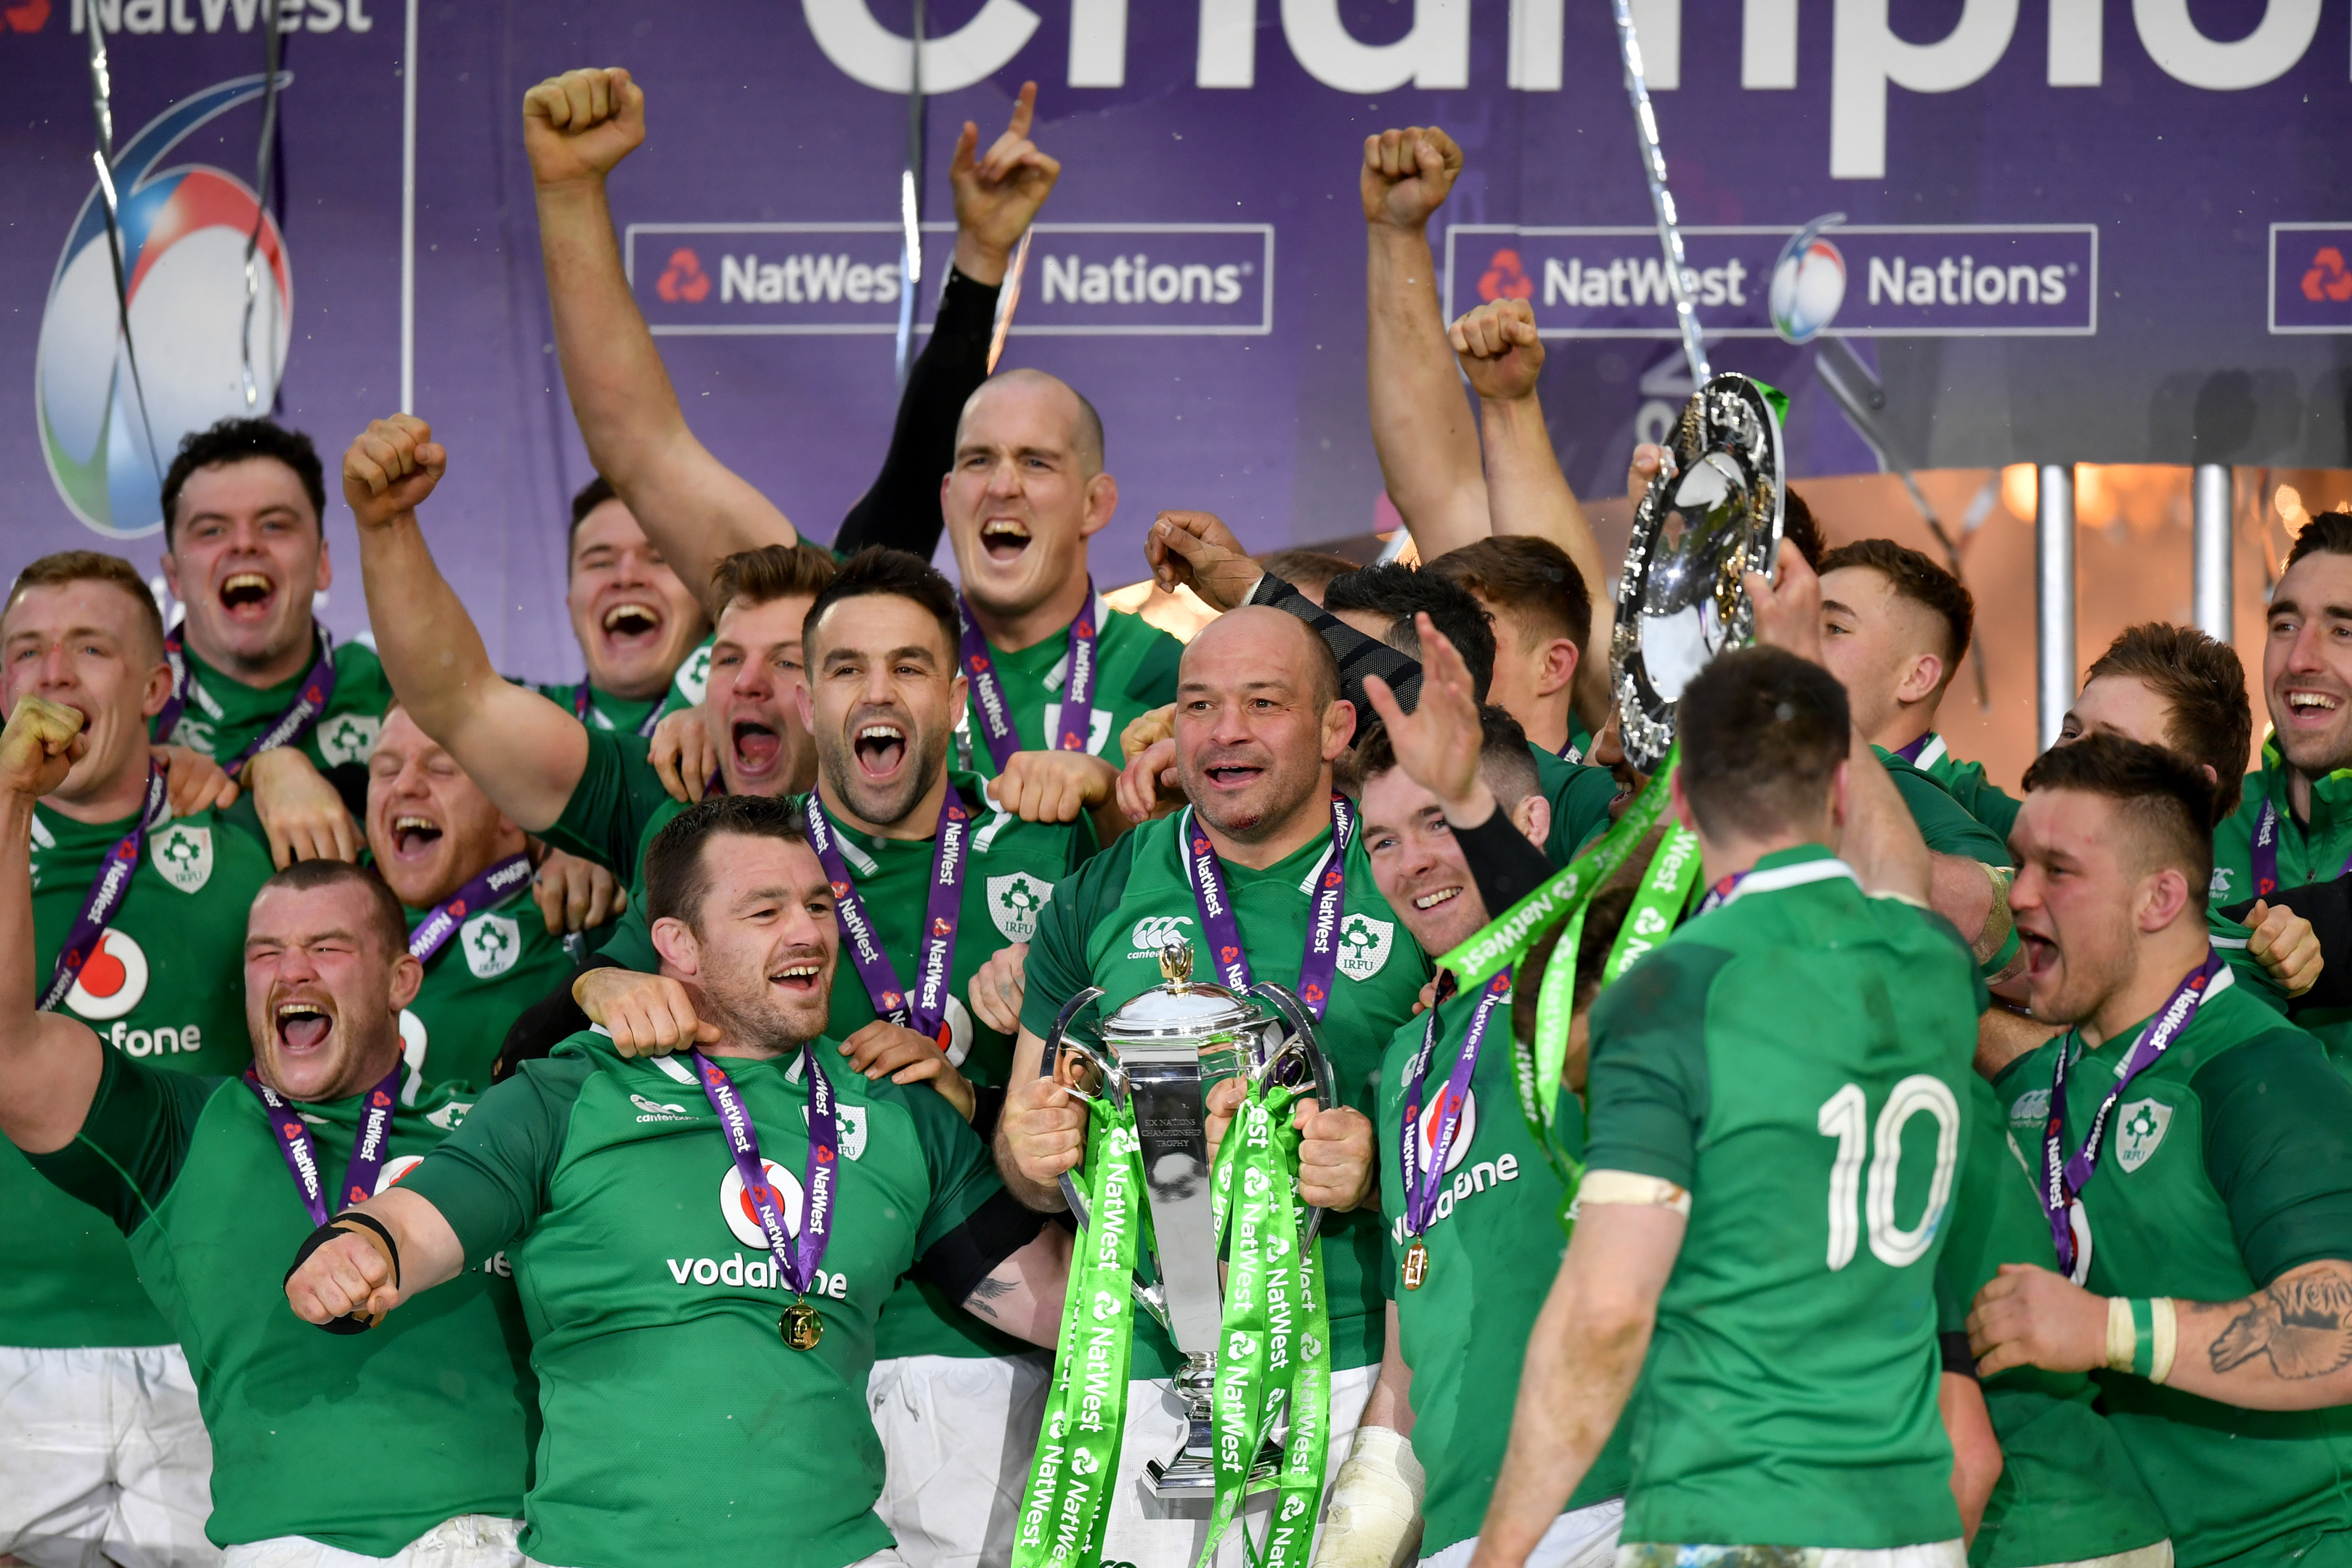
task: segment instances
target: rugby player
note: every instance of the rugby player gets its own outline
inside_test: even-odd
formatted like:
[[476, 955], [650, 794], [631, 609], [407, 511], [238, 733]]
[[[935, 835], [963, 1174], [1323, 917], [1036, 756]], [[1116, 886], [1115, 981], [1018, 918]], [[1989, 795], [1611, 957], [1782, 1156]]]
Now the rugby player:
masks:
[[655, 836], [645, 881], [664, 974], [688, 987], [717, 1034], [688, 1057], [625, 1058], [601, 1035], [583, 1032], [485, 1097], [454, 1146], [358, 1211], [381, 1228], [331, 1239], [303, 1260], [284, 1287], [296, 1313], [322, 1325], [352, 1312], [390, 1313], [509, 1246], [531, 1318], [544, 1431], [526, 1505], [525, 1558], [555, 1566], [749, 1557], [803, 1568], [901, 1562], [876, 1506], [883, 1483], [883, 1450], [857, 1395], [872, 1368], [877, 1317], [911, 1268], [950, 1300], [1018, 1338], [1050, 1346], [1060, 1327], [1070, 1239], [1006, 1196], [982, 1144], [940, 1095], [851, 1073], [835, 1077], [823, 1037], [838, 946], [833, 890], [799, 812], [785, 801], [732, 795], [698, 803]]
[[[420, 978], [397, 901], [373, 872], [329, 858], [302, 862], [271, 877], [237, 925], [245, 1030], [254, 1062], [240, 1077], [187, 1071], [113, 1049], [75, 1017], [41, 1009], [28, 842], [37, 804], [121, 732], [105, 720], [88, 732], [75, 708], [28, 694], [14, 703], [0, 751], [0, 946], [18, 956], [0, 983], [0, 1129], [44, 1178], [126, 1236], [150, 1297], [185, 1352], [215, 1458], [208, 1490], [184, 1500], [228, 1563], [328, 1568], [360, 1556], [408, 1567], [509, 1565], [529, 1457], [526, 1428], [531, 1396], [522, 1319], [501, 1260], [487, 1257], [451, 1292], [445, 1310], [364, 1338], [323, 1335], [275, 1309], [288, 1254], [327, 1233], [333, 1211], [391, 1185], [463, 1117], [466, 1106], [445, 1091], [405, 1105], [398, 1014]], [[102, 1549], [116, 1559], [204, 1562], [184, 1541], [134, 1538]], [[373, 1454], [374, 1461], [332, 1465], [332, 1456]], [[124, 1480], [150, 1483], [144, 1460]], [[209, 988], [235, 997], [215, 968]], [[53, 1542], [36, 1558], [61, 1561]]]
[[[1408, 1018], [1430, 968], [1372, 880], [1355, 808], [1333, 791], [1333, 765], [1346, 750], [1354, 720], [1326, 644], [1297, 619], [1259, 605], [1222, 614], [1186, 647], [1175, 718], [1175, 752], [1191, 810], [1136, 828], [1056, 889], [1027, 952], [1019, 1036], [998, 1143], [1000, 1166], [1022, 1200], [1046, 1212], [1065, 1207], [1057, 1178], [1082, 1158], [1086, 1111], [1059, 1086], [1039, 1077], [1043, 1042], [1063, 1004], [1085, 986], [1102, 986], [1105, 1014], [1160, 982], [1162, 946], [1182, 940], [1197, 954], [1195, 975], [1231, 985], [1246, 977], [1286, 986], [1318, 1011], [1343, 1103], [1306, 1118], [1304, 1201], [1334, 1209], [1320, 1232], [1330, 1328], [1332, 1469], [1344, 1458], [1377, 1374], [1384, 1339], [1382, 1239], [1370, 1176], [1371, 1125], [1362, 1111], [1387, 1039]], [[1149, 1568], [1175, 1568], [1199, 1560], [1207, 1521], [1150, 1500], [1141, 1480], [1145, 1462], [1168, 1457], [1187, 1435], [1172, 1380], [1182, 1361], [1160, 1328], [1139, 1319], [1120, 1468], [1104, 1538], [1105, 1555]], [[1240, 1542], [1229, 1537], [1220, 1548], [1239, 1563]]]
[[[79, 759], [42, 794], [16, 831], [15, 852], [30, 852], [32, 925], [9, 961], [32, 975], [44, 1008], [94, 1030], [114, 1054], [174, 1074], [234, 1074], [249, 1060], [238, 971], [246, 910], [273, 868], [249, 807], [174, 812], [150, 750], [149, 723], [173, 687], [161, 617], [137, 570], [115, 556], [76, 550], [38, 559], [21, 572], [0, 615], [0, 690], [11, 716], [37, 697], [78, 715]], [[212, 1455], [179, 1333], [142, 1287], [131, 1251], [109, 1218], [43, 1181], [14, 1146], [0, 1148], [0, 1445], [7, 1477], [0, 1490], [0, 1551], [41, 1562], [108, 1552], [120, 1561], [175, 1563], [210, 1557], [204, 1533]]]
[[1977, 1296], [1968, 1327], [1986, 1376], [2020, 1365], [2095, 1375], [2111, 1425], [2164, 1514], [2178, 1563], [2324, 1561], [2352, 1537], [2352, 1488], [2339, 1461], [2352, 1384], [2352, 1159], [2344, 1140], [2352, 1092], [2315, 1040], [2249, 996], [2211, 946], [2200, 904], [2211, 870], [2212, 783], [2194, 763], [2154, 746], [2098, 734], [2049, 751], [2032, 766], [2012, 837], [2020, 873], [2011, 895], [2027, 946], [2033, 1015], [2067, 1032], [2012, 1064], [1993, 1084], [2016, 1143], [2032, 1167], [2059, 1267], [2009, 1264]]

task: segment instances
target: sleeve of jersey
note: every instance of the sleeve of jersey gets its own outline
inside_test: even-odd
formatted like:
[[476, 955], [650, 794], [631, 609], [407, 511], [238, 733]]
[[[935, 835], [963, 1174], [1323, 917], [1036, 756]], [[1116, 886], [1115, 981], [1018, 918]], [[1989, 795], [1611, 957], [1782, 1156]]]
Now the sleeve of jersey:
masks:
[[1707, 998], [1714, 977], [1732, 958], [1730, 952], [1688, 941], [1666, 944], [1630, 969], [1596, 1002], [1591, 1018], [1590, 1134], [1585, 1159], [1587, 1169], [1622, 1171], [1661, 1178], [1686, 1189], [1692, 1185], [1697, 1138], [1708, 1112], [1709, 1088], [1704, 1039]]
[[1042, 1040], [1047, 1036], [1065, 1002], [1092, 982], [1087, 950], [1088, 934], [1111, 915], [1132, 862], [1136, 833], [1130, 831], [1074, 874], [1056, 884], [1038, 920], [1038, 927], [1024, 960], [1021, 1026]]
[[1932, 852], [1974, 860], [1992, 866], [2008, 866], [2011, 856], [2005, 844], [1974, 818], [1935, 779], [1898, 761], [1887, 770], [1911, 812], [1923, 839]]
[[1171, 635], [1160, 631], [1136, 668], [1128, 689], [1130, 697], [1153, 708], [1174, 702], [1183, 644]]
[[2247, 1271], [2262, 1286], [2301, 1265], [2325, 1259], [2352, 1260], [2352, 1085], [2331, 1067], [2319, 1042], [2299, 1030], [2283, 1028], [2267, 1032], [2206, 1062], [2190, 1080], [2203, 1110], [2205, 1162], [2209, 1178], [2225, 1204]]
[[1418, 661], [1359, 631], [1316, 604], [1286, 580], [1267, 572], [1253, 594], [1251, 602], [1272, 606], [1307, 622], [1324, 640], [1339, 665], [1343, 695], [1355, 706], [1360, 715], [1370, 713], [1363, 685], [1365, 676], [1377, 674], [1389, 685], [1402, 710], [1409, 713], [1416, 706], [1422, 674]]
[[667, 795], [641, 748], [633, 756], [628, 740], [617, 733], [589, 728], [586, 761], [581, 777], [557, 821], [541, 836], [551, 844], [609, 867], [625, 888], [634, 889], [638, 871], [637, 853], [644, 828]]
[[910, 369], [881, 471], [867, 492], [851, 508], [836, 534], [833, 549], [844, 557], [869, 545], [904, 549], [928, 559], [935, 551], [943, 525], [939, 505], [940, 476], [953, 465], [955, 432], [965, 402], [988, 376], [987, 354], [1001, 287], [981, 284], [950, 267], [944, 284], [931, 338]]
[[1004, 1190], [990, 1153], [974, 1131], [941, 1097], [919, 1086], [903, 1095], [931, 1177], [930, 1200], [916, 1237], [917, 1267], [951, 1301], [961, 1301], [1006, 1259], [1035, 1237], [1045, 1223], [1043, 1217], [1025, 1209]]
[[527, 1062], [517, 1074], [485, 1093], [458, 1128], [402, 1180], [402, 1187], [430, 1201], [457, 1235], [468, 1264], [478, 1263], [524, 1236], [543, 1208], [548, 1183], [562, 1152], [572, 1105], [595, 1063], [583, 1053]]
[[336, 685], [327, 711], [328, 715], [358, 714], [380, 717], [391, 706], [393, 695], [377, 653], [371, 645], [355, 640], [339, 643], [334, 652]]
[[152, 1068], [117, 1051], [103, 1049], [101, 1079], [79, 1133], [71, 1143], [52, 1153], [26, 1156], [34, 1168], [62, 1191], [104, 1212], [126, 1236], [137, 1229], [159, 1205], [184, 1166], [203, 1106], [224, 1081]]

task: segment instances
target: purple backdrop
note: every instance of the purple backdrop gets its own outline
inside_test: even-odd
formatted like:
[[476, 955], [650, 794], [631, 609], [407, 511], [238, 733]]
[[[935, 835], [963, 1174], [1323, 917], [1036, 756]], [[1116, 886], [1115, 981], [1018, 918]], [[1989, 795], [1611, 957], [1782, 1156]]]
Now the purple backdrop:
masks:
[[[2346, 464], [2352, 335], [2347, 12], [2315, 1], [1644, 0], [1653, 85], [1719, 367], [1752, 371], [1791, 392], [1790, 454], [1801, 475], [1870, 470], [1877, 462], [1773, 321], [1770, 277], [1789, 235], [1824, 215], [1843, 292], [1816, 248], [1783, 318], [1822, 317], [1885, 383], [1884, 434], [1923, 466], [2045, 460]], [[1579, 488], [1612, 492], [1636, 431], [1654, 429], [1684, 392], [1604, 0], [935, 0], [929, 212], [946, 217], [945, 156], [964, 118], [993, 135], [1024, 77], [1041, 82], [1040, 141], [1065, 161], [1007, 359], [1064, 374], [1101, 406], [1124, 498], [1098, 577], [1132, 579], [1139, 531], [1160, 507], [1208, 507], [1262, 544], [1332, 538], [1370, 526], [1380, 481], [1364, 426], [1359, 139], [1390, 124], [1436, 121], [1463, 141], [1470, 162], [1435, 238], [1453, 309], [1507, 290], [1529, 298], [1552, 341], [1544, 392], [1562, 458]], [[698, 433], [823, 538], [878, 464], [894, 396], [891, 349], [908, 0], [420, 3], [414, 401], [453, 452], [427, 526], [504, 666], [554, 677], [577, 667], [559, 602], [564, 497], [588, 476], [554, 368], [517, 110], [530, 82], [575, 63], [628, 64], [650, 92], [651, 141], [614, 182], [636, 283]], [[0, 47], [19, 106], [0, 136], [10, 202], [0, 255], [0, 478], [16, 560], [144, 525], [153, 503], [144, 438], [108, 400], [112, 300], [95, 212], [82, 0], [0, 0]], [[281, 207], [291, 314], [265, 280], [255, 335], [266, 395], [274, 329], [286, 345], [281, 416], [314, 433], [327, 456], [399, 400], [403, 7], [392, 0], [288, 0]], [[241, 403], [242, 254], [260, 110], [251, 89], [122, 182], [136, 254], [133, 332], [156, 441]], [[263, 65], [257, 0], [107, 0], [118, 142]], [[357, 581], [333, 588], [327, 619], [346, 633], [364, 623]], [[947, 237], [932, 234], [919, 316], [928, 317]], [[329, 532], [347, 567], [354, 544], [338, 502]], [[156, 539], [121, 545], [151, 570]]]

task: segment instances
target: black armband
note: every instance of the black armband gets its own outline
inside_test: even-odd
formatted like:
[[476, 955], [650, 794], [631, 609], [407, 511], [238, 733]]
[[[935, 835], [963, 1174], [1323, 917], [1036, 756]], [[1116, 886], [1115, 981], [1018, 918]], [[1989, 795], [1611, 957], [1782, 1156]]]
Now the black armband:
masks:
[[950, 1301], [963, 1302], [1004, 1260], [1034, 1239], [1043, 1230], [1045, 1218], [1024, 1207], [1007, 1192], [1000, 1189], [917, 1260], [916, 1266]]
[[1938, 1333], [1937, 1339], [1942, 1372], [1979, 1381], [1976, 1359], [1970, 1348], [1969, 1337], [1965, 1332]]
[[1007, 1091], [1005, 1087], [973, 1084], [975, 1104], [971, 1124], [983, 1145], [992, 1146], [994, 1135], [1006, 1100]]
[[[391, 1267], [394, 1290], [398, 1289], [402, 1270], [397, 1245], [387, 1227], [370, 1215], [347, 1210], [335, 1216], [311, 1232], [301, 1244], [281, 1283], [290, 1282], [293, 1276], [319, 1249], [339, 1235], [363, 1228], [382, 1243]], [[352, 1312], [334, 1319], [320, 1326], [327, 1333], [347, 1335], [365, 1333], [380, 1320]]]
[[1498, 915], [1549, 880], [1555, 869], [1543, 851], [1526, 837], [1498, 803], [1486, 821], [1473, 827], [1452, 826], [1451, 831], [1490, 915]]

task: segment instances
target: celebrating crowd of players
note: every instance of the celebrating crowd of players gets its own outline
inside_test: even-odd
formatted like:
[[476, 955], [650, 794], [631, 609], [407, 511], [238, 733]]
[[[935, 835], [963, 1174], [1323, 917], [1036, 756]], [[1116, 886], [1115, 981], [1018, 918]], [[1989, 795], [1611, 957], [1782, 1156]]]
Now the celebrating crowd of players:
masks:
[[[1532, 314], [1509, 299], [1443, 322], [1426, 229], [1462, 162], [1442, 131], [1391, 131], [1365, 143], [1372, 428], [1385, 479], [1426, 564], [1370, 568], [1297, 550], [1257, 559], [1213, 516], [1161, 512], [1146, 564], [1219, 612], [1188, 645], [1103, 602], [1088, 550], [1118, 503], [1098, 416], [1070, 386], [986, 355], [1007, 258], [1059, 172], [1028, 138], [1034, 91], [984, 152], [969, 125], [955, 152], [956, 255], [877, 481], [824, 549], [695, 441], [625, 281], [603, 183], [645, 135], [644, 94], [624, 71], [575, 71], [531, 89], [524, 117], [563, 377], [598, 474], [572, 507], [568, 600], [587, 678], [537, 687], [500, 677], [419, 523], [463, 437], [398, 413], [352, 440], [341, 465], [374, 636], [337, 645], [310, 614], [329, 579], [323, 468], [306, 436], [243, 420], [189, 437], [163, 485], [172, 628], [129, 562], [73, 551], [26, 566], [0, 613], [0, 1559], [52, 1565], [627, 1565], [731, 1560], [823, 1568], [1005, 1564], [1044, 1528], [1023, 1509], [1072, 1257], [1060, 1178], [1081, 1161], [1087, 1111], [1040, 1062], [1062, 1003], [1088, 986], [1112, 1009], [1159, 982], [1164, 945], [1233, 933], [1217, 969], [1297, 988], [1317, 1013], [1344, 1103], [1301, 1110], [1301, 1197], [1322, 1207], [1332, 1435], [1317, 1564], [1958, 1566], [2352, 1562], [2352, 515], [2312, 519], [2271, 602], [2263, 679], [2272, 731], [2254, 775], [2245, 674], [2229, 647], [2179, 626], [2137, 626], [2103, 653], [2020, 801], [1948, 753], [1935, 715], [1974, 632], [1968, 591], [1933, 561], [1884, 539], [1825, 549], [1796, 495], [1775, 580], [1751, 576], [1760, 646], [1718, 658], [1685, 693], [1671, 810], [1696, 836], [1708, 896], [1603, 989], [1658, 834], [1521, 973], [1458, 995], [1433, 965], [1601, 835], [1639, 787], [1608, 718], [1606, 568], [1544, 434]], [[1186, 1436], [1174, 1344], [1139, 1322], [1102, 1559], [1181, 1568], [1206, 1547], [1206, 1511], [1155, 1502], [1141, 1474]], [[1540, 969], [1573, 960], [1575, 1012], [1559, 1086], [1513, 1072]], [[960, 585], [927, 564], [944, 529]]]

